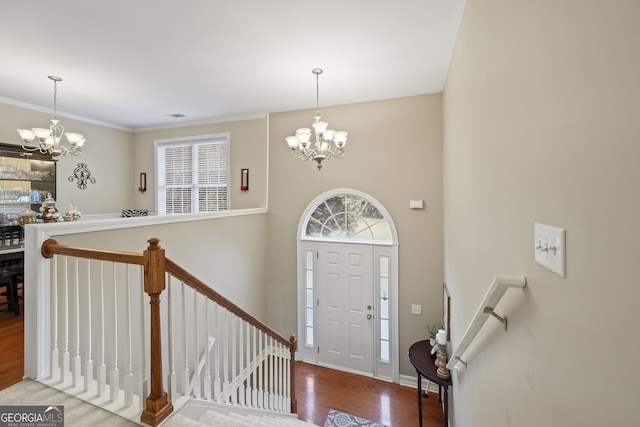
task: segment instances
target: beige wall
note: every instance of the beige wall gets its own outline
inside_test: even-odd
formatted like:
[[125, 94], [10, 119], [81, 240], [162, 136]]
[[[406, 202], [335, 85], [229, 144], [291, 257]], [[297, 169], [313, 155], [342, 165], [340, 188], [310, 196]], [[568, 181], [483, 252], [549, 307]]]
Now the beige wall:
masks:
[[[138, 132], [134, 133], [134, 145], [135, 169], [134, 174], [137, 178], [141, 172], [146, 172], [148, 192], [136, 194], [134, 207], [155, 212], [155, 191], [154, 140], [224, 133], [230, 133], [231, 160], [230, 173], [230, 203], [231, 209], [258, 208], [267, 206], [267, 195], [268, 131], [266, 114], [263, 118], [245, 120], [151, 131]], [[241, 192], [240, 186], [241, 169], [248, 168], [250, 172], [249, 180], [250, 188], [248, 192]]]
[[166, 250], [166, 256], [183, 267], [206, 284], [263, 322], [267, 319], [265, 271], [266, 267], [266, 214], [255, 214], [204, 220], [200, 220], [106, 231], [55, 236], [55, 240], [62, 244], [106, 250], [141, 252], [148, 247], [147, 240], [153, 237], [160, 238], [160, 246]]
[[[379, 201], [390, 213], [399, 233], [399, 300], [400, 354], [400, 374], [415, 375], [407, 362], [406, 351], [412, 342], [426, 338], [426, 324], [437, 322], [441, 317], [442, 262], [441, 95], [435, 94], [320, 109], [321, 115], [332, 129], [349, 131], [345, 158], [327, 160], [320, 172], [313, 163], [292, 159], [284, 139], [298, 128], [312, 125], [314, 110], [270, 114], [270, 158], [268, 236], [269, 267], [268, 272], [269, 323], [283, 334], [296, 333], [296, 233], [300, 218], [308, 204], [317, 196], [331, 189], [348, 188], [367, 193]], [[409, 210], [409, 199], [423, 199], [426, 205], [425, 210]], [[411, 304], [422, 304], [423, 315], [410, 315]]]
[[[61, 122], [67, 131], [84, 134], [87, 139], [82, 156], [61, 156], [57, 166], [57, 193], [56, 197], [62, 213], [66, 212], [68, 205], [72, 199], [82, 214], [93, 214], [116, 213], [132, 205], [138, 178], [133, 176], [132, 141], [132, 133], [124, 131], [61, 117]], [[3, 119], [0, 128], [0, 142], [18, 145], [22, 144], [16, 128], [48, 127], [52, 115], [10, 105], [0, 103], [0, 115]], [[73, 172], [79, 163], [85, 163], [96, 183], [88, 183], [85, 189], [78, 188], [77, 181], [70, 182], [68, 178], [74, 175]]]
[[[635, 367], [639, 350], [637, 309], [640, 293], [637, 273], [640, 207], [640, 142], [640, 55], [640, 3], [634, 1], [587, 2], [583, 1], [468, 0], [444, 94], [444, 165], [445, 277], [452, 295], [452, 341], [456, 346], [495, 274], [524, 274], [529, 282], [524, 292], [513, 291], [496, 311], [509, 316], [509, 330], [505, 333], [494, 319], [489, 319], [479, 346], [469, 352], [469, 367], [454, 378], [454, 419], [456, 426], [490, 427], [640, 425], [637, 402], [640, 391], [640, 371]], [[567, 229], [567, 273], [566, 280], [534, 263], [533, 222], [540, 222]]]

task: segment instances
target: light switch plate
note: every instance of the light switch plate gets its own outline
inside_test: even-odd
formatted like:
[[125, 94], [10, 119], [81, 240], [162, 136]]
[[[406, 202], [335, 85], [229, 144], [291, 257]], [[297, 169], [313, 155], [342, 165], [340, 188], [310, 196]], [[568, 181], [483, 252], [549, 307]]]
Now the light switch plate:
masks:
[[565, 236], [567, 230], [539, 223], [534, 223], [534, 254], [536, 263], [537, 263], [563, 277], [565, 277], [565, 261], [566, 253]]
[[421, 311], [421, 305], [412, 304], [411, 309], [411, 313], [414, 314], [418, 314], [418, 315], [422, 314]]

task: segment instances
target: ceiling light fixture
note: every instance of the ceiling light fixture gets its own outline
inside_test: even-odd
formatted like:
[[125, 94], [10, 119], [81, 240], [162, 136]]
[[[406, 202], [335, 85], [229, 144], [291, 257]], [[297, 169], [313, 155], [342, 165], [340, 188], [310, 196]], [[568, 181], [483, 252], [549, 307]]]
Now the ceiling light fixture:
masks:
[[[76, 155], [81, 155], [81, 148], [84, 144], [86, 140], [83, 135], [75, 133], [65, 133], [64, 128], [58, 119], [57, 114], [57, 83], [63, 80], [59, 77], [55, 76], [48, 76], [48, 78], [54, 82], [54, 113], [49, 128], [17, 129], [18, 132], [25, 143], [22, 148], [27, 151], [39, 151], [43, 154], [47, 154], [51, 155], [53, 160], [57, 161], [60, 154], [65, 155], [69, 154]], [[61, 146], [60, 141], [65, 134], [70, 145], [69, 147]], [[39, 142], [37, 146], [31, 143], [37, 138]]]
[[319, 113], [319, 75], [323, 73], [323, 69], [315, 68], [311, 72], [316, 75], [316, 113], [312, 126], [314, 130], [315, 138], [315, 142], [311, 142], [311, 129], [307, 128], [301, 128], [296, 130], [295, 136], [290, 136], [285, 139], [291, 150], [291, 156], [296, 159], [309, 160], [313, 160], [317, 162], [317, 166], [319, 170], [322, 168], [322, 161], [333, 157], [340, 158], [344, 157], [344, 147], [347, 140], [348, 132], [342, 131], [327, 130], [328, 123], [322, 122]]

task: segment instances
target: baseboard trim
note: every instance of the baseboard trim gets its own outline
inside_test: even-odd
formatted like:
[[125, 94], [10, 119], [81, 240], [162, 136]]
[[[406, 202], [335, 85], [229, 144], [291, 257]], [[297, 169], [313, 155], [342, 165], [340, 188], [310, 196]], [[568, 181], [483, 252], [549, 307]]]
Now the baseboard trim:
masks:
[[[417, 377], [413, 376], [403, 375], [399, 375], [399, 384], [405, 386], [413, 388], [417, 388]], [[427, 380], [423, 377], [422, 384], [422, 389], [426, 391], [428, 389], [429, 392], [433, 392], [438, 393], [439, 389], [437, 384]]]

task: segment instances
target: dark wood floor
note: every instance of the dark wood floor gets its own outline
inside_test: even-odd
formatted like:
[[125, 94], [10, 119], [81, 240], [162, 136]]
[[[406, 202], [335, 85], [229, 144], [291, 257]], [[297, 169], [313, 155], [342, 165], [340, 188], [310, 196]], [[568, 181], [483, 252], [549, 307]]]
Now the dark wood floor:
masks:
[[[417, 390], [413, 388], [321, 367], [296, 361], [296, 394], [298, 401], [298, 413], [300, 419], [322, 426], [330, 409], [334, 409], [384, 424], [390, 427], [407, 427], [419, 425], [418, 413]], [[438, 401], [437, 393], [430, 393], [429, 398], [423, 399], [423, 427], [434, 427], [443, 425], [442, 407]]]
[[[296, 392], [299, 418], [322, 427], [330, 409], [334, 409], [394, 427], [403, 427], [418, 426], [417, 390], [412, 388], [296, 361]], [[18, 318], [7, 312], [6, 306], [0, 306], [0, 390], [20, 381], [24, 372], [24, 329], [22, 312]], [[423, 422], [425, 427], [443, 426], [442, 410], [437, 398], [437, 393], [431, 393], [429, 398], [423, 400]]]
[[[6, 305], [0, 305], [0, 390], [5, 388], [18, 382], [22, 379], [24, 372], [24, 325], [22, 312], [16, 317], [12, 312], [8, 313]], [[0, 302], [5, 300], [1, 297]]]

